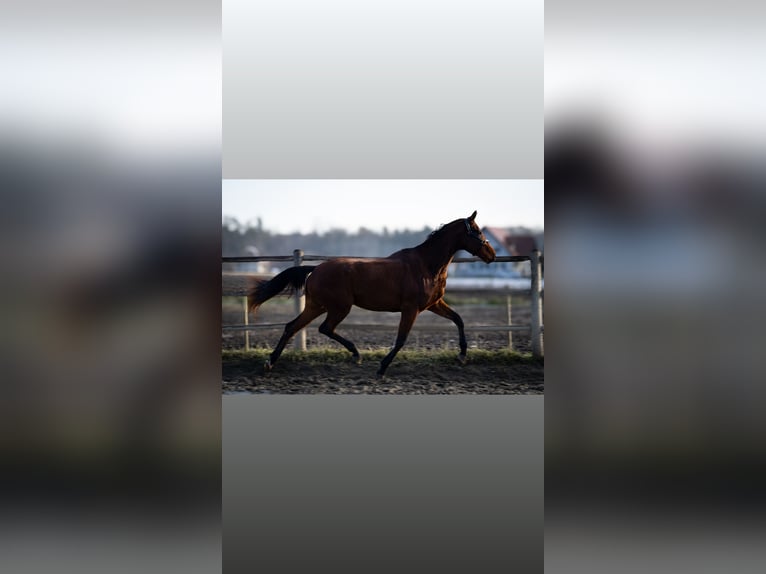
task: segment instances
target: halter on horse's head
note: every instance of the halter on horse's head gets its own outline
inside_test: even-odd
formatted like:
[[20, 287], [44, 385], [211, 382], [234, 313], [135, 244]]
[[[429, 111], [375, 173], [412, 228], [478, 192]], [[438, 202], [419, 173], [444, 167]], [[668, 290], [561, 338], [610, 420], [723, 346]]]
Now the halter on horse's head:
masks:
[[469, 237], [478, 241], [478, 248], [468, 242], [462, 247], [473, 255], [479, 257], [488, 264], [497, 258], [494, 250], [479, 228], [475, 224], [474, 220], [477, 214], [475, 210], [471, 216], [463, 220], [467, 232]]

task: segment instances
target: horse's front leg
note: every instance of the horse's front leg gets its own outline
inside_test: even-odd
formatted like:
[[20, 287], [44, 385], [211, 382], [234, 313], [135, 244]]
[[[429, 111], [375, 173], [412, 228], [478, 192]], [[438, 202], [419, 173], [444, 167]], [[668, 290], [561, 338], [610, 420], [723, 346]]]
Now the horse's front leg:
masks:
[[441, 298], [438, 302], [431, 306], [428, 310], [436, 314], [452, 321], [457, 326], [459, 334], [459, 338], [460, 354], [457, 358], [461, 364], [465, 364], [466, 361], [467, 345], [465, 334], [463, 321], [459, 314], [455, 311]]
[[384, 358], [381, 362], [380, 368], [377, 372], [377, 377], [382, 379], [386, 370], [396, 355], [403, 346], [419, 312], [417, 308], [402, 311], [396, 340], [393, 348]]

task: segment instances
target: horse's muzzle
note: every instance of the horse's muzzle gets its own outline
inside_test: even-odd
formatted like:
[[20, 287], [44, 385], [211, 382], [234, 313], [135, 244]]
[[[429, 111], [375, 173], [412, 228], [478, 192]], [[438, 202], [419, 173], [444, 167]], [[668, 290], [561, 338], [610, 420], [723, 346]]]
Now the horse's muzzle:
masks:
[[496, 257], [496, 254], [493, 248], [489, 245], [485, 244], [480, 251], [478, 255], [484, 262], [488, 264], [495, 261]]

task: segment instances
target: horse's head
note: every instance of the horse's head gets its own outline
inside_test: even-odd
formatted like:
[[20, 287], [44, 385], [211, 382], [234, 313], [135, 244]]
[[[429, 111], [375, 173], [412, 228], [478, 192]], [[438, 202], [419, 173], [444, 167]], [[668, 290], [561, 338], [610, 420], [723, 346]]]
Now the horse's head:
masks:
[[475, 210], [471, 216], [463, 220], [465, 229], [460, 248], [480, 258], [486, 263], [490, 263], [494, 261], [496, 257], [496, 253], [483, 234], [481, 230], [475, 221], [477, 213]]

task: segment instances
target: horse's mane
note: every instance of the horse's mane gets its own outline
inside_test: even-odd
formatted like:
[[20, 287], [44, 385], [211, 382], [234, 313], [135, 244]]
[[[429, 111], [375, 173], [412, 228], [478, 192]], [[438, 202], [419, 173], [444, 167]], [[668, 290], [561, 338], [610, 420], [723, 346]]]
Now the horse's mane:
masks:
[[433, 238], [438, 234], [441, 232], [448, 226], [455, 223], [460, 220], [456, 220], [446, 224], [440, 224], [440, 226], [429, 234], [427, 240], [429, 240]]
[[441, 231], [444, 226], [444, 224], [441, 224], [438, 229], [433, 230], [429, 235], [428, 238], [432, 238], [433, 237], [440, 231]]

